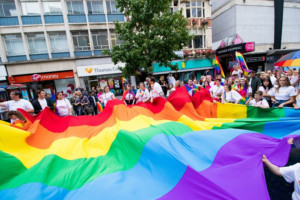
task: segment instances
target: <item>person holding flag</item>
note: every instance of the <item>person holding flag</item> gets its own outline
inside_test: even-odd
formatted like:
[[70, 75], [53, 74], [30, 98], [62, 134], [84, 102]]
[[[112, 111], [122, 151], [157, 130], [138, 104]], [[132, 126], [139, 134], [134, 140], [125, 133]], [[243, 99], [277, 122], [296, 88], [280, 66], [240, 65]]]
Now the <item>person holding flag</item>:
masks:
[[244, 58], [242, 54], [236, 51], [236, 60], [241, 68], [241, 71], [242, 69], [244, 75], [247, 75], [250, 70], [249, 70]]

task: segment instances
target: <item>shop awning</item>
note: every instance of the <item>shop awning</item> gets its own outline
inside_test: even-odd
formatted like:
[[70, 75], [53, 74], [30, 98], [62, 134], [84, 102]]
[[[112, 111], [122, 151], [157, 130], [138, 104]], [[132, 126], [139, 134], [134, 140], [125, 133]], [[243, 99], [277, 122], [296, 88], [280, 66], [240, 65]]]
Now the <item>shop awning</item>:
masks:
[[[176, 72], [182, 72], [189, 71], [202, 70], [209, 69], [213, 68], [211, 61], [208, 59], [194, 59], [190, 60], [180, 60], [171, 62], [172, 65], [178, 64], [178, 71]], [[162, 66], [160, 68], [159, 63], [155, 63], [154, 65], [153, 63], [153, 75], [162, 74], [166, 74], [170, 72], [175, 72], [177, 71], [170, 71], [172, 70], [168, 67]]]

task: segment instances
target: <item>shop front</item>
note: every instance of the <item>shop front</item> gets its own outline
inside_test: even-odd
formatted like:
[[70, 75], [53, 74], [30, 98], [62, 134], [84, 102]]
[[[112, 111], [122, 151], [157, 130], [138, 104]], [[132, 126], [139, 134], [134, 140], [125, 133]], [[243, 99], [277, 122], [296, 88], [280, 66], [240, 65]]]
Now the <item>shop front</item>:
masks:
[[[217, 48], [215, 49], [216, 53], [216, 55], [218, 58], [220, 62], [226, 76], [229, 74], [232, 69], [234, 63], [236, 63], [236, 58], [235, 53], [238, 52], [242, 54], [243, 54], [255, 51], [255, 42], [248, 42], [244, 43], [244, 42], [236, 44], [234, 41], [233, 43], [227, 46], [221, 45]], [[258, 70], [253, 66], [257, 66], [254, 64], [249, 66], [253, 69]], [[245, 58], [246, 60], [246, 55]]]
[[213, 75], [213, 68], [212, 63], [209, 59], [203, 58], [198, 59], [181, 60], [177, 60], [170, 63], [173, 65], [178, 65], [178, 71], [173, 71], [168, 67], [163, 66], [159, 66], [159, 63], [157, 63], [153, 64], [153, 75], [159, 80], [160, 76], [164, 76], [166, 81], [169, 73], [171, 72], [176, 80], [187, 82], [190, 77], [194, 77], [198, 80], [200, 80], [201, 76], [208, 70], [210, 75]]
[[108, 86], [111, 92], [115, 93], [116, 96], [119, 96], [123, 94], [123, 89], [124, 91], [123, 85], [125, 78], [121, 70], [120, 72], [119, 67], [123, 67], [125, 66], [124, 62], [117, 65], [114, 65], [112, 62], [104, 64], [84, 65], [77, 66], [77, 70], [78, 76], [82, 85], [80, 86], [87, 88], [89, 91], [94, 87], [100, 86], [101, 89], [104, 89], [105, 86]]
[[55, 72], [47, 73], [33, 74], [23, 75], [13, 76], [9, 77], [9, 83], [12, 84], [23, 84], [27, 86], [29, 94], [29, 98], [31, 99], [35, 98], [34, 92], [39, 89], [43, 89], [45, 92], [49, 94], [52, 100], [54, 100], [55, 94], [57, 92], [62, 92], [65, 98], [71, 98], [72, 94], [72, 92], [75, 88], [75, 84], [74, 75], [73, 71], [64, 71], [62, 72]]

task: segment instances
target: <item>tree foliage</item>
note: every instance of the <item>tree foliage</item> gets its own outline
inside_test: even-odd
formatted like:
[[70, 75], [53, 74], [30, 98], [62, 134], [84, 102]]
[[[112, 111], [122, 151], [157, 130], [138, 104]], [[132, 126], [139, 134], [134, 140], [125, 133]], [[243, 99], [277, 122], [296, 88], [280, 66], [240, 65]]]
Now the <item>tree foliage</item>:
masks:
[[108, 52], [115, 64], [118, 62], [123, 62], [127, 65], [122, 70], [125, 76], [133, 75], [142, 69], [151, 72], [152, 70], [152, 63], [157, 61], [161, 65], [168, 66], [174, 70], [178, 70], [177, 66], [171, 65], [171, 61], [178, 58], [174, 51], [180, 50], [187, 45], [192, 38], [189, 34], [187, 27], [187, 19], [184, 18], [181, 11], [171, 13], [170, 8], [172, 0], [117, 0], [117, 8], [129, 19], [127, 22], [121, 23], [115, 21], [115, 31], [119, 40], [123, 40], [121, 46], [114, 46], [111, 52]]

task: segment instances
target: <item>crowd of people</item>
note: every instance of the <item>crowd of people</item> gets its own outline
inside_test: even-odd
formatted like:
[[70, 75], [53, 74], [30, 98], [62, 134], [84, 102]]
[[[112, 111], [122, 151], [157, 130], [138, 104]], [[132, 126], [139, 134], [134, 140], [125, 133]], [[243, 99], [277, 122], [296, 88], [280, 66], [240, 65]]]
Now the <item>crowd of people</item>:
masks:
[[[276, 107], [280, 108], [287, 107], [292, 107], [299, 110], [300, 104], [300, 80], [299, 71], [291, 69], [284, 73], [281, 69], [274, 72], [270, 70], [258, 73], [252, 70], [246, 75], [236, 66], [229, 77], [225, 78], [217, 74], [213, 81], [212, 76], [207, 73], [198, 80], [191, 75], [187, 83], [175, 79], [171, 73], [167, 76], [166, 81], [164, 76], [160, 76], [158, 81], [153, 77], [147, 77], [144, 82], [140, 82], [137, 87], [126, 82], [124, 88], [122, 99], [126, 105], [132, 105], [141, 102], [152, 102], [154, 98], [159, 97], [168, 98], [178, 87], [185, 87], [192, 97], [201, 88], [207, 90], [210, 94], [214, 102], [241, 104], [263, 108]], [[96, 88], [93, 87], [89, 92], [79, 87], [75, 89], [70, 101], [64, 97], [62, 92], [56, 92], [56, 99], [54, 103], [47, 98], [44, 90], [36, 90], [36, 98], [32, 102], [22, 99], [20, 91], [14, 91], [10, 93], [11, 100], [6, 102], [0, 103], [0, 108], [10, 111], [16, 111], [18, 107], [23, 109], [29, 113], [37, 114], [47, 107], [59, 116], [82, 115], [96, 115], [99, 111], [99, 106], [104, 108], [109, 101], [116, 98], [114, 93], [106, 85], [103, 89], [99, 86]], [[12, 123], [17, 120], [23, 120], [17, 118], [16, 112], [9, 113]]]

